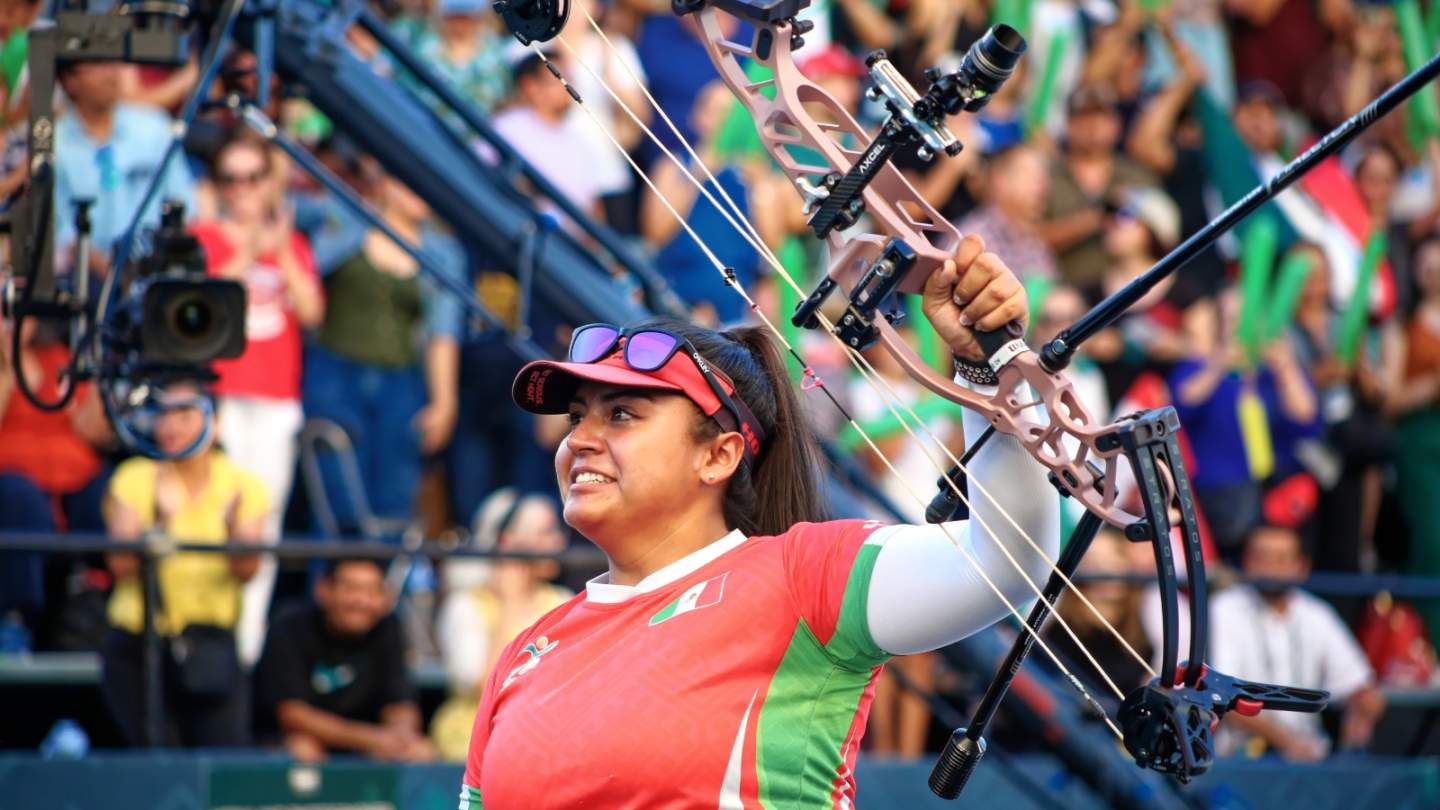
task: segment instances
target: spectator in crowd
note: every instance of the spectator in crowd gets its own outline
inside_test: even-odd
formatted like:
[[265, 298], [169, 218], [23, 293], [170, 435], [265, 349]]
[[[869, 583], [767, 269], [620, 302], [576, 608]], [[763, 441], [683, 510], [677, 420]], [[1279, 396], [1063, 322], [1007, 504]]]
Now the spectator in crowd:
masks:
[[[1173, 82], [1173, 73], [1189, 73], [1198, 78], [1206, 93], [1224, 109], [1233, 103], [1235, 85], [1227, 31], [1223, 19], [1225, 0], [1191, 0], [1162, 7], [1166, 14], [1157, 17], [1158, 37], [1153, 34], [1147, 35], [1146, 87], [1158, 87]], [[1177, 42], [1185, 52], [1194, 56], [1194, 70], [1175, 49]]]
[[[639, 15], [634, 44], [648, 81], [648, 87], [657, 105], [674, 123], [682, 141], [694, 144], [697, 139], [693, 126], [692, 115], [701, 92], [716, 79], [715, 69], [705, 49], [693, 15], [677, 16], [669, 4], [659, 0], [620, 0], [621, 5]], [[637, 160], [642, 170], [650, 171], [658, 161], [667, 160], [659, 148], [646, 137], [637, 147]], [[716, 15], [716, 22], [724, 35], [744, 40], [747, 36], [741, 32], [739, 19], [730, 14]], [[672, 151], [683, 153], [683, 148], [668, 127], [653, 128], [660, 140]]]
[[[1409, 568], [1412, 573], [1428, 576], [1440, 575], [1440, 448], [1440, 238], [1433, 236], [1420, 244], [1413, 259], [1419, 298], [1406, 326], [1403, 381], [1388, 404], [1398, 418], [1395, 441], [1398, 502], [1410, 531]], [[1419, 602], [1433, 643], [1440, 642], [1440, 606], [1433, 602]]]
[[[653, 108], [645, 94], [646, 76], [638, 54], [626, 33], [612, 25], [613, 7], [607, 3], [575, 8], [561, 34], [567, 45], [564, 51], [576, 67], [567, 74], [567, 79], [584, 100], [586, 109], [571, 103], [567, 114], [576, 120], [576, 126], [588, 133], [592, 147], [586, 151], [592, 157], [589, 170], [598, 186], [606, 222], [621, 233], [635, 233], [638, 228], [633, 170], [625, 156], [611, 140], [612, 135], [624, 150], [631, 152], [642, 142], [650, 143], [640, 124], [669, 129], [652, 120]], [[599, 32], [591, 22], [592, 18], [600, 27]]]
[[[1285, 118], [1288, 114], [1281, 91], [1273, 84], [1264, 80], [1253, 80], [1237, 87], [1237, 101], [1231, 113], [1235, 133], [1249, 150], [1252, 162], [1260, 177], [1272, 177], [1283, 167], [1285, 160], [1282, 154], [1288, 146]], [[1347, 272], [1357, 264], [1352, 238], [1328, 216], [1315, 198], [1300, 190], [1292, 190], [1274, 198], [1273, 205], [1283, 214], [1284, 220], [1303, 239], [1321, 247], [1333, 272]]]
[[[1306, 70], [1306, 88], [1309, 92], [1309, 107], [1318, 127], [1332, 128], [1345, 119], [1358, 113], [1383, 91], [1397, 82], [1408, 72], [1393, 4], [1358, 3], [1350, 25], [1337, 36], [1328, 70]], [[1387, 115], [1374, 122], [1366, 134], [1365, 140], [1383, 142], [1408, 165], [1416, 158], [1408, 126], [1414, 119], [1408, 115]]]
[[[1110, 397], [1117, 402], [1125, 398], [1135, 380], [1149, 370], [1168, 371], [1170, 365], [1192, 349], [1184, 334], [1185, 314], [1168, 298], [1174, 280], [1173, 276], [1156, 285], [1148, 294], [1127, 310], [1114, 326], [1113, 335], [1117, 340], [1096, 347], [1096, 356], [1104, 360], [1104, 372]], [[1105, 218], [1103, 242], [1109, 265], [1102, 276], [1100, 292], [1107, 296], [1118, 291], [1147, 271], [1179, 241], [1180, 214], [1171, 199], [1159, 188], [1138, 186], [1122, 190], [1117, 197], [1117, 208]]]
[[[546, 69], [545, 58], [568, 75], [570, 60], [557, 52], [543, 58], [529, 49], [520, 52], [513, 69], [515, 88], [514, 102], [494, 117], [492, 123], [497, 133], [503, 138], [571, 203], [583, 213], [603, 221], [603, 208], [600, 199], [605, 190], [599, 179], [589, 170], [593, 161], [605, 161], [590, 125], [571, 115], [573, 101], [563, 85]], [[554, 212], [555, 208], [550, 202], [542, 202], [540, 208]], [[606, 143], [605, 149], [613, 153], [614, 146]]]
[[[194, 232], [205, 251], [210, 274], [243, 283], [246, 289], [246, 350], [239, 359], [215, 361], [218, 435], [235, 464], [264, 482], [271, 509], [265, 521], [264, 540], [277, 542], [294, 475], [297, 436], [302, 425], [301, 392], [302, 329], [316, 328], [324, 318], [324, 297], [306, 238], [293, 230], [293, 216], [277, 186], [271, 149], [262, 142], [239, 135], [223, 145], [212, 162], [219, 203], [217, 219], [196, 225]], [[252, 664], [259, 654], [275, 576], [274, 560], [266, 556], [258, 573], [246, 584], [243, 617], [239, 629], [242, 660]]]
[[[1411, 266], [1414, 244], [1435, 232], [1440, 220], [1440, 197], [1426, 210], [1408, 221], [1401, 219], [1393, 207], [1401, 175], [1406, 167], [1400, 155], [1383, 141], [1375, 140], [1364, 148], [1353, 170], [1356, 188], [1364, 203], [1370, 220], [1372, 232], [1381, 231], [1387, 240], [1385, 258], [1389, 265], [1395, 291], [1395, 311], [1406, 314], [1412, 310], [1416, 293], [1416, 284]], [[1440, 141], [1432, 137], [1425, 142], [1432, 171], [1440, 169]]]
[[[534, 621], [574, 596], [568, 589], [551, 583], [560, 573], [560, 565], [554, 560], [483, 560], [458, 558], [447, 561], [444, 576], [448, 591], [436, 620], [439, 644], [452, 696], [437, 712], [431, 726], [431, 735], [443, 760], [463, 760], [484, 682], [506, 644]], [[557, 555], [564, 550], [567, 538], [553, 503], [548, 497], [523, 494], [507, 486], [487, 497], [476, 516], [472, 544], [475, 549]]]
[[[83, 62], [63, 64], [59, 69], [59, 83], [72, 104], [72, 111], [59, 117], [55, 125], [55, 190], [56, 244], [62, 254], [75, 240], [75, 200], [93, 199], [90, 216], [93, 251], [90, 255], [93, 270], [103, 275], [108, 266], [108, 254], [131, 223], [153, 176], [157, 173], [172, 137], [170, 117], [155, 108], [123, 101], [121, 95], [126, 66], [115, 62]], [[159, 192], [141, 220], [142, 227], [157, 225], [162, 201], [179, 199], [191, 210], [193, 199], [192, 179], [184, 161], [176, 158], [169, 164]]]
[[1119, 3], [1119, 13], [1114, 22], [1094, 33], [1092, 45], [1087, 49], [1080, 81], [1081, 85], [1111, 87], [1115, 93], [1115, 106], [1121, 122], [1121, 143], [1130, 131], [1141, 106], [1147, 64], [1146, 31], [1153, 21], [1145, 7], [1139, 2]]
[[[1203, 62], [1178, 34], [1161, 25], [1159, 37], [1150, 37], [1152, 42], [1163, 40], [1169, 78], [1139, 109], [1126, 138], [1125, 149], [1134, 160], [1163, 179], [1163, 190], [1173, 201], [1179, 212], [1179, 236], [1189, 236], [1210, 222], [1209, 200], [1211, 173], [1204, 150], [1204, 132], [1194, 116], [1198, 96], [1207, 95], [1212, 99], [1230, 99], [1235, 91], [1229, 80], [1228, 52], [1225, 56], [1224, 93], [1217, 91], [1212, 65]], [[1213, 295], [1227, 280], [1217, 248], [1213, 244], [1188, 261], [1185, 272], [1176, 274], [1173, 293], [1168, 299], [1184, 309], [1201, 297]], [[1203, 10], [1204, 4], [1220, 0], [1203, 0], [1192, 7]], [[1152, 48], [1150, 63], [1154, 64], [1156, 49]], [[1217, 31], [1223, 45], [1223, 28]], [[1171, 5], [1177, 14], [1185, 12]]]
[[[153, 619], [171, 654], [164, 657], [161, 673], [165, 726], [161, 744], [169, 746], [241, 746], [249, 743], [248, 700], [233, 634], [240, 612], [242, 586], [259, 568], [259, 555], [180, 552], [158, 561], [159, 614]], [[188, 543], [260, 542], [269, 508], [262, 482], [236, 466], [214, 443], [202, 405], [209, 394], [192, 383], [174, 383], [160, 397], [162, 412], [155, 421], [154, 441], [161, 454], [173, 458], [201, 440], [199, 447], [187, 457], [158, 461], [138, 456], [119, 465], [110, 481], [104, 507], [106, 529], [113, 538], [134, 540], [152, 529]], [[111, 553], [106, 558], [116, 583], [108, 608], [113, 629], [103, 652], [102, 691], [126, 741], [133, 746], [141, 741], [143, 603], [139, 557], [131, 553]]]
[[1045, 211], [1050, 182], [1044, 155], [1037, 147], [1017, 143], [988, 157], [984, 167], [985, 185], [984, 202], [956, 224], [962, 233], [980, 235], [987, 250], [1005, 257], [1007, 262], [1015, 267], [1020, 278], [1026, 281], [1036, 278], [1053, 280], [1057, 275], [1055, 255], [1037, 230]]
[[[1337, 744], [1343, 749], [1363, 749], [1369, 742], [1386, 703], [1374, 683], [1374, 675], [1357, 642], [1332, 607], [1298, 587], [1309, 574], [1310, 564], [1297, 533], [1290, 529], [1261, 525], [1247, 533], [1241, 567], [1246, 577], [1257, 582], [1235, 585], [1214, 595], [1210, 603], [1211, 627], [1225, 629], [1211, 635], [1210, 660], [1217, 670], [1242, 679], [1328, 690], [1335, 701], [1346, 705]], [[1316, 714], [1272, 710], [1253, 717], [1228, 714], [1219, 743], [1223, 751], [1274, 752], [1289, 760], [1313, 761], [1325, 758], [1331, 747]]]
[[1260, 517], [1260, 482], [1274, 474], [1294, 472], [1298, 465], [1293, 452], [1296, 441], [1319, 435], [1319, 411], [1313, 386], [1286, 339], [1278, 339], [1264, 347], [1259, 364], [1253, 365], [1236, 338], [1239, 303], [1238, 292], [1232, 289], [1221, 295], [1219, 331], [1213, 338], [1215, 348], [1200, 356], [1189, 356], [1177, 362], [1168, 377], [1176, 408], [1190, 438], [1195, 455], [1194, 467], [1189, 470], [1198, 502], [1211, 529], [1217, 550], [1229, 560], [1237, 558], [1246, 532]]
[[4, 37], [0, 49], [0, 79], [4, 80], [0, 92], [0, 144], [3, 148], [3, 155], [0, 159], [0, 203], [6, 200], [28, 179], [27, 146], [27, 121], [29, 102], [27, 59], [29, 30], [40, 14], [42, 3], [37, 0], [5, 0], [0, 6], [0, 36]]
[[1116, 206], [1119, 191], [1131, 187], [1156, 185], [1153, 175], [1128, 157], [1117, 152], [1121, 131], [1121, 120], [1117, 110], [1114, 92], [1108, 85], [1085, 85], [1076, 90], [1068, 100], [1066, 134], [1062, 152], [1052, 164], [1048, 203], [1041, 229], [1042, 236], [1056, 253], [1060, 278], [1086, 292], [1091, 292], [1099, 285], [1108, 265], [1103, 239], [1106, 208]]
[[1224, 0], [1236, 81], [1240, 85], [1256, 80], [1267, 81], [1281, 93], [1280, 102], [1298, 107], [1303, 100], [1302, 89], [1307, 71], [1302, 68], [1325, 52], [1332, 32], [1343, 32], [1353, 19], [1353, 4], [1343, 0]]
[[[436, 18], [432, 24], [397, 25], [399, 32], [418, 56], [450, 83], [460, 96], [473, 104], [482, 112], [490, 112], [502, 103], [510, 89], [510, 78], [504, 56], [508, 39], [498, 18], [483, 0], [438, 0], [435, 4]], [[420, 87], [412, 79], [411, 86]]]
[[[324, 276], [325, 316], [316, 340], [306, 353], [302, 386], [304, 409], [309, 418], [328, 419], [344, 429], [354, 447], [365, 493], [377, 518], [409, 520], [423, 457], [446, 447], [454, 428], [458, 398], [458, 349], [464, 323], [456, 298], [420, 273], [419, 262], [378, 230], [366, 230], [357, 247]], [[423, 201], [396, 179], [386, 176], [376, 181], [374, 201], [383, 220], [410, 244], [418, 244], [431, 267], [459, 281], [465, 277], [463, 255], [452, 240], [429, 227], [429, 210]], [[337, 473], [324, 475], [326, 496], [344, 531], [355, 529], [359, 516]]]
[[[1290, 332], [1299, 359], [1315, 385], [1325, 432], [1323, 442], [1309, 444], [1303, 449], [1322, 492], [1318, 503], [1315, 541], [1310, 547], [1316, 562], [1324, 571], [1358, 572], [1374, 568], [1374, 532], [1382, 491], [1383, 470], [1390, 460], [1393, 445], [1390, 428], [1384, 417], [1386, 401], [1400, 376], [1401, 330], [1394, 320], [1362, 333], [1353, 357], [1342, 357], [1339, 351], [1341, 319], [1332, 306], [1331, 285], [1332, 269], [1324, 252], [1311, 243], [1301, 242], [1292, 247], [1289, 255], [1307, 257], [1311, 265]], [[1358, 603], [1340, 605], [1345, 616], [1352, 618]]]
[[[94, 386], [80, 383], [67, 407], [57, 411], [37, 409], [23, 394], [15, 377], [10, 321], [0, 319], [0, 531], [56, 532], [65, 530], [100, 534], [104, 529], [100, 508], [108, 473], [97, 450], [109, 444], [111, 436]], [[25, 627], [10, 652], [25, 651], [18, 639], [46, 634], [46, 625], [59, 604], [58, 594], [46, 594], [46, 569], [70, 569], [73, 558], [63, 556], [53, 559], [39, 552], [15, 552], [0, 553], [0, 623]], [[56, 379], [71, 357], [64, 343], [37, 337], [39, 322], [30, 317], [22, 322], [20, 361], [29, 389], [45, 403], [55, 403], [64, 391]]]
[[381, 565], [373, 559], [344, 558], [331, 561], [315, 586], [314, 601], [275, 619], [255, 674], [258, 729], [261, 739], [279, 740], [290, 755], [303, 762], [322, 761], [332, 752], [357, 752], [375, 759], [412, 762], [432, 760], [435, 751], [421, 732], [421, 714], [406, 669], [405, 642], [399, 620], [392, 614]]

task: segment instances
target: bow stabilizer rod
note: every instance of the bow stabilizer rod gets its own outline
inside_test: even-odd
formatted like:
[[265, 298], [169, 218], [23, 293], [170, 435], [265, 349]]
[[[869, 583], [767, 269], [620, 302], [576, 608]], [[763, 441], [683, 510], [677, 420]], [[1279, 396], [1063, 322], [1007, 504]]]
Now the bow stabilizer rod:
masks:
[[1142, 275], [1106, 298], [1043, 347], [1040, 356], [1042, 366], [1052, 372], [1066, 368], [1079, 345], [1112, 324], [1156, 285], [1180, 268], [1259, 207], [1274, 197], [1321, 162], [1341, 149], [1362, 132], [1440, 75], [1440, 53], [1388, 89], [1363, 109], [1336, 127], [1307, 150], [1231, 206], [1218, 217], [1184, 241]]

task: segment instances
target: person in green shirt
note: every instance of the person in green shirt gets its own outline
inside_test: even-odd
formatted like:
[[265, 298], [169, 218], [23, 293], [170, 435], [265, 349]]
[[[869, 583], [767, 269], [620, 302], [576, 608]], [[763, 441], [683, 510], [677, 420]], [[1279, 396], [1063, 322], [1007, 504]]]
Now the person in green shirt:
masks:
[[[347, 251], [315, 250], [338, 258], [321, 264], [326, 302], [325, 317], [306, 353], [302, 384], [304, 409], [308, 417], [331, 420], [345, 430], [353, 445], [367, 499], [376, 517], [406, 520], [410, 516], [423, 456], [439, 452], [450, 442], [458, 412], [458, 361], [463, 319], [458, 301], [420, 272], [419, 263], [378, 230], [356, 230]], [[384, 175], [375, 182], [372, 201], [387, 224], [411, 244], [417, 244], [434, 268], [462, 282], [465, 276], [464, 255], [457, 243], [430, 228], [430, 211], [423, 201], [396, 179]], [[324, 475], [329, 503], [343, 529], [356, 528], [358, 515], [337, 473]]]

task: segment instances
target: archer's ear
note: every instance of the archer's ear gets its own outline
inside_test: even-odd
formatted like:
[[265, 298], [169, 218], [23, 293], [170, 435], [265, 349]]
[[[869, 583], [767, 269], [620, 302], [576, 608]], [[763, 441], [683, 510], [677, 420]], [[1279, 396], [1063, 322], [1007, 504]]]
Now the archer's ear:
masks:
[[721, 484], [734, 475], [743, 459], [744, 440], [738, 432], [723, 433], [711, 440], [700, 471], [702, 483], [709, 484]]

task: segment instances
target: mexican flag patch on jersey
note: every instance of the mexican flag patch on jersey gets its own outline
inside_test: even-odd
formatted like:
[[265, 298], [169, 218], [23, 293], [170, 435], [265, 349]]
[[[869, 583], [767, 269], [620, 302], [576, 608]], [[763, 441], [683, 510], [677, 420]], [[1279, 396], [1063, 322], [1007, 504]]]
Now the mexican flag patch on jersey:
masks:
[[679, 615], [716, 604], [721, 600], [724, 582], [729, 573], [726, 573], [698, 583], [692, 586], [650, 618], [648, 626], [654, 626]]

